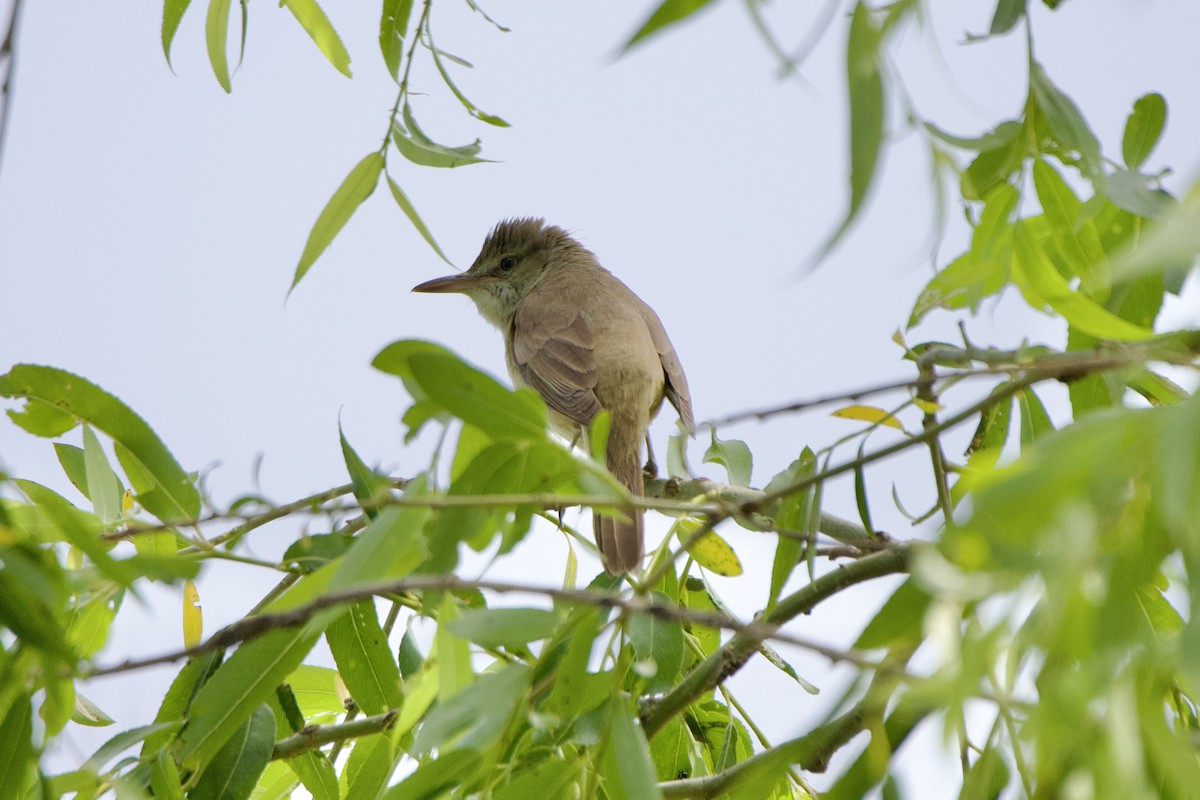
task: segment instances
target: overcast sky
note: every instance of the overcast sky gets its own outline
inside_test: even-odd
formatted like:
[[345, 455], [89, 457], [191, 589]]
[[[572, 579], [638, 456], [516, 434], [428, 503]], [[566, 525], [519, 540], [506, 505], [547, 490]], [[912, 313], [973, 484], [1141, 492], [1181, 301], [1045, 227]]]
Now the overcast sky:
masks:
[[[161, 57], [158, 9], [144, 4], [83, 4], [43, 0], [25, 4], [9, 138], [0, 171], [0, 372], [17, 362], [49, 364], [79, 373], [123, 399], [152, 425], [187, 469], [200, 470], [218, 503], [252, 490], [283, 502], [345, 481], [336, 422], [367, 461], [407, 476], [427, 466], [432, 436], [404, 448], [398, 419], [407, 400], [397, 382], [370, 369], [372, 355], [392, 340], [417, 337], [439, 341], [493, 374], [504, 375], [501, 339], [463, 297], [410, 295], [411, 285], [451, 271], [419, 238], [383, 190], [368, 201], [285, 304], [285, 294], [311, 224], [348, 169], [379, 144], [396, 93], [377, 50], [377, 10], [325, 4], [354, 59], [352, 81], [332, 70], [286, 10], [252, 3], [246, 58], [227, 96], [212, 77], [203, 45], [203, 3], [190, 10], [175, 41], [173, 74]], [[453, 146], [481, 136], [488, 163], [450, 171], [418, 168], [391, 157], [395, 175], [459, 269], [469, 265], [489, 227], [504, 216], [537, 215], [571, 230], [660, 314], [688, 373], [698, 420], [911, 376], [891, 339], [931, 271], [932, 191], [925, 149], [893, 113], [894, 142], [869, 211], [821, 268], [801, 281], [799, 268], [838, 222], [846, 197], [845, 19], [837, 18], [797, 80], [782, 81], [740, 3], [726, 2], [618, 59], [616, 52], [649, 11], [647, 2], [490, 4], [488, 10], [512, 31], [502, 34], [461, 4], [442, 2], [433, 11], [438, 45], [476, 64], [454, 75], [476, 105], [513, 123], [503, 131], [470, 120], [424, 63], [417, 69], [415, 111], [427, 133]], [[1167, 132], [1149, 167], [1172, 166], [1176, 191], [1194, 180], [1200, 154], [1200, 108], [1195, 91], [1200, 4], [1159, 0], [1067, 2], [1053, 15], [1034, 3], [1036, 51], [1054, 81], [1078, 102], [1109, 154], [1117, 154], [1125, 116], [1141, 93], [1160, 90], [1170, 105]], [[907, 30], [897, 62], [919, 112], [957, 134], [976, 134], [1018, 113], [1026, 84], [1022, 36], [963, 46], [964, 32], [986, 30], [994, 3], [933, 2], [927, 30]], [[790, 653], [799, 671], [826, 691], [810, 699], [770, 666], [745, 671], [732, 685], [777, 741], [806, 729], [836, 700], [840, 679], [820, 660]], [[750, 442], [759, 486], [809, 444], [818, 449], [855, 428], [822, 412], [723, 429]], [[144, 609], [127, 608], [102, 661], [172, 649], [180, 645], [178, 592], [153, 589]], [[876, 523], [898, 536], [917, 535], [891, 506], [893, 486], [911, 510], [927, 508], [934, 494], [920, 459], [881, 468], [870, 485]], [[173, 668], [126, 680], [98, 680], [82, 689], [125, 728], [149, 721]], [[243, 615], [271, 580], [220, 563], [199, 583], [208, 632]], [[975, 342], [1012, 348], [1026, 337], [1061, 347], [1063, 331], [1009, 302], [969, 323]], [[68, 491], [50, 444], [0, 423], [0, 462], [9, 472]], [[761, 604], [773, 541], [727, 526], [748, 576], [716, 584], [745, 613]], [[794, 630], [838, 645], [854, 637], [884, 594], [834, 599]], [[542, 530], [496, 568], [496, 576], [561, 575], [562, 539]], [[774, 4], [767, 9], [785, 43], [802, 42], [821, 4]], [[294, 525], [253, 537], [248, 550], [270, 558], [297, 533]], [[936, 314], [908, 340], [954, 339], [953, 318]], [[827, 510], [853, 517], [852, 486], [842, 481], [828, 488]], [[109, 731], [73, 733], [62, 767], [110, 735]], [[962, 215], [952, 209], [941, 265], [967, 241]], [[1196, 322], [1195, 308], [1178, 303], [1165, 312], [1177, 324]], [[921, 752], [955, 766], [929, 729]], [[662, 415], [654, 431], [662, 443], [674, 422]], [[796, 699], [796, 708], [777, 713], [780, 693]], [[579, 570], [584, 581], [599, 567], [589, 560]], [[705, 431], [690, 458], [699, 466]]]

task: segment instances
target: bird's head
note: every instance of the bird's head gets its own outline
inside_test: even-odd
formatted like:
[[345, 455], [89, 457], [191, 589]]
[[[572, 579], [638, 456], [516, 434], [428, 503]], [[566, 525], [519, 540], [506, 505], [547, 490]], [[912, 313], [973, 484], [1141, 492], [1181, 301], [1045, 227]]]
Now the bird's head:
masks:
[[561, 228], [547, 224], [539, 218], [518, 218], [499, 222], [488, 235], [477, 258], [466, 272], [427, 281], [413, 288], [414, 292], [439, 293], [460, 292], [473, 299], [485, 319], [502, 328], [511, 323], [517, 305], [546, 274], [557, 269], [567, 268], [581, 256], [590, 257], [590, 253]]

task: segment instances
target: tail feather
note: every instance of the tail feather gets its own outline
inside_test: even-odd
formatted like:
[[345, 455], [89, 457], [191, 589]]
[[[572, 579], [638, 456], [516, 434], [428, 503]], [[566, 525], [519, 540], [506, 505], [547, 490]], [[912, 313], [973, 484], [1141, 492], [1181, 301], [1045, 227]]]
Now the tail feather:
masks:
[[[606, 571], [614, 575], [635, 571], [640, 565], [644, 549], [643, 514], [641, 510], [630, 507], [618, 509], [624, 518], [593, 514], [594, 535]], [[615, 419], [610, 432], [607, 453], [607, 465], [610, 472], [635, 496], [644, 495], [644, 482], [640, 459], [640, 446], [641, 434], [636, 425], [619, 425]]]

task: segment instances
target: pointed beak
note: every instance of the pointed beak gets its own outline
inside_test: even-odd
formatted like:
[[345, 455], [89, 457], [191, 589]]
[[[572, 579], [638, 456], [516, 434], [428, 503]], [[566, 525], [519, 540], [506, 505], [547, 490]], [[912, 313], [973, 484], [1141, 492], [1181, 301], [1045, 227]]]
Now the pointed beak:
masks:
[[465, 292], [497, 281], [494, 276], [483, 275], [481, 276], [462, 273], [454, 275], [432, 279], [413, 287], [412, 292], [429, 293], [440, 293]]

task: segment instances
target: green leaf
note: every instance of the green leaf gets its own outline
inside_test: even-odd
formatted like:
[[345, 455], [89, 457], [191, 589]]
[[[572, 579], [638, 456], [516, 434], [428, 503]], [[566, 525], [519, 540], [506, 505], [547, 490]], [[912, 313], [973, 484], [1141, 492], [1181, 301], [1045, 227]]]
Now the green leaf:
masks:
[[436, 758], [422, 764], [410, 775], [383, 794], [381, 800], [432, 800], [445, 796], [451, 789], [470, 786], [485, 765], [478, 752], [471, 750], [456, 750], [442, 753]]
[[338, 800], [339, 794], [337, 774], [332, 764], [326, 755], [318, 751], [303, 754], [287, 760], [288, 767], [295, 773], [314, 800]]
[[387, 176], [388, 185], [394, 199], [413, 226], [442, 260], [449, 264], [449, 260], [441, 248], [407, 196], [400, 187], [391, 177]]
[[514, 647], [547, 638], [553, 635], [562, 621], [562, 615], [556, 611], [534, 608], [496, 608], [464, 611], [458, 618], [447, 623], [449, 630], [457, 636], [484, 647], [492, 648], [505, 647]]
[[491, 672], [485, 673], [472, 683], [443, 701], [431, 711], [416, 733], [412, 747], [412, 755], [423, 755], [434, 749], [444, 749], [452, 744], [457, 748], [472, 748], [484, 750], [494, 744], [505, 731], [516, 708], [529, 689], [531, 670], [523, 664], [509, 663]]
[[266, 704], [261, 704], [220, 750], [209, 767], [204, 772], [188, 795], [189, 800], [247, 800], [271, 758], [274, 745], [275, 721], [272, 711]]
[[1165, 216], [1176, 204], [1172, 196], [1156, 185], [1156, 180], [1136, 172], [1117, 169], [1108, 176], [1105, 185], [1105, 194], [1114, 205], [1139, 217], [1157, 220]]
[[[114, 440], [118, 458], [138, 495], [138, 502], [148, 511], [165, 522], [194, 519], [200, 512], [200, 497], [191, 480], [151, 428], [125, 404], [84, 378], [56, 368], [21, 364], [13, 367], [6, 375], [0, 376], [0, 396], [26, 399], [26, 414], [34, 407], [50, 408], [69, 415], [75, 420], [88, 423]], [[9, 411], [19, 424], [21, 413]], [[35, 414], [36, 419], [46, 419], [42, 414]]]
[[[452, 80], [443, 63], [442, 56], [451, 57], [437, 48], [432, 46], [429, 50], [436, 68], [447, 86], [472, 117], [484, 122], [499, 127], [509, 127], [509, 123], [497, 116], [481, 111], [466, 97]], [[469, 67], [470, 65], [460, 59], [455, 58], [454, 60]]]
[[709, 4], [712, 0], [664, 0], [649, 16], [643, 24], [623, 46], [623, 51], [627, 51], [635, 44], [653, 34], [678, 23], [695, 14]]
[[937, 138], [960, 149], [982, 152], [1005, 148], [1015, 140], [1022, 130], [1021, 123], [1010, 120], [1000, 124], [990, 131], [977, 137], [963, 137], [946, 132], [931, 122], [925, 122], [924, 126], [926, 130]]
[[32, 709], [29, 697], [20, 692], [13, 700], [0, 724], [0, 797], [23, 798], [33, 776], [36, 764], [32, 742]]
[[547, 800], [562, 800], [573, 796], [571, 788], [577, 778], [582, 774], [580, 760], [564, 757], [552, 757], [532, 765], [522, 764], [522, 768], [512, 779], [497, 787], [492, 800], [528, 800], [535, 797]]
[[703, 457], [703, 463], [717, 463], [726, 468], [729, 482], [734, 485], [741, 486], [749, 486], [752, 472], [752, 453], [744, 441], [734, 439], [724, 440], [718, 439], [714, 428], [711, 432], [711, 443]]
[[1027, 297], [1035, 297], [1046, 303], [1070, 324], [1089, 334], [1102, 338], [1123, 341], [1134, 341], [1144, 339], [1152, 335], [1152, 331], [1130, 323], [1113, 314], [1083, 295], [1073, 291], [1052, 264], [1025, 222], [1017, 222], [1012, 266], [1013, 280]]
[[179, 671], [164, 696], [154, 720], [155, 724], [168, 723], [176, 723], [172, 725], [165, 725], [158, 731], [145, 737], [140, 755], [144, 759], [162, 748], [171, 741], [173, 733], [183, 724], [193, 699], [198, 689], [211, 675], [220, 663], [220, 655], [215, 652], [210, 652], [187, 662]]
[[1106, 258], [1098, 231], [1093, 220], [1082, 216], [1082, 204], [1057, 172], [1042, 159], [1033, 161], [1032, 173], [1037, 194], [1050, 227], [1051, 238], [1072, 272], [1081, 279], [1081, 291], [1101, 303], [1107, 297], [1111, 281], [1105, 265]]
[[365, 513], [371, 520], [379, 517], [379, 509], [374, 505], [386, 500], [390, 495], [390, 482], [387, 477], [368, 468], [346, 438], [339, 422], [339, 437], [343, 455], [355, 497], [365, 506]]
[[1040, 399], [1031, 389], [1027, 388], [1020, 391], [1016, 396], [1020, 411], [1020, 442], [1023, 449], [1041, 437], [1053, 431], [1054, 427], [1045, 408]]
[[629, 800], [659, 800], [662, 795], [655, 777], [654, 766], [649, 747], [641, 727], [636, 724], [627, 699], [616, 693], [608, 703], [608, 730], [605, 739], [606, 746], [598, 768], [611, 797], [620, 797]]
[[334, 67], [348, 78], [352, 76], [350, 68], [350, 57], [343, 43], [324, 12], [315, 0], [280, 0], [289, 9], [313, 41]]
[[363, 158], [350, 172], [332, 196], [318, 217], [309, 235], [295, 273], [289, 292], [293, 290], [311, 267], [349, 220], [355, 211], [373, 192], [384, 166], [384, 156], [379, 152], [372, 152]]
[[205, 36], [209, 59], [217, 81], [227, 94], [231, 92], [231, 86], [227, 55], [227, 40], [231, 0], [210, 0], [206, 18]]
[[[334, 592], [372, 583], [403, 578], [417, 568], [426, 558], [428, 545], [424, 528], [432, 513], [430, 508], [414, 506], [389, 506], [357, 536], [354, 544], [337, 564], [326, 591]], [[419, 497], [425, 494], [424, 479], [416, 479], [408, 485], [404, 497]]]
[[88, 490], [87, 495], [92, 502], [95, 515], [106, 524], [110, 524], [120, 519], [122, 490], [119, 480], [109, 464], [97, 438], [88, 425], [84, 424], [82, 428], [82, 436], [84, 444], [84, 457]]
[[401, 60], [403, 56], [403, 39], [408, 27], [413, 1], [409, 0], [384, 0], [380, 22], [379, 43], [386, 67], [393, 80], [398, 80]]
[[165, 731], [173, 731], [178, 730], [178, 723], [171, 722], [141, 726], [116, 734], [109, 739], [90, 756], [85, 763], [85, 767], [95, 772], [103, 772], [112, 760], [129, 748], [153, 735]]
[[343, 771], [348, 778], [345, 800], [376, 800], [390, 779], [400, 756], [391, 736], [387, 733], [364, 738], [357, 742]]
[[866, 650], [882, 648], [902, 648], [920, 643], [924, 636], [923, 628], [925, 615], [932, 602], [931, 596], [921, 588], [914, 579], [909, 578], [899, 586], [865, 627], [852, 647], [857, 650]]
[[847, 72], [850, 109], [850, 152], [851, 156], [850, 207], [847, 217], [847, 223], [857, 214], [873, 181], [883, 136], [884, 118], [884, 88], [879, 66], [879, 48], [881, 44], [881, 31], [872, 19], [870, 9], [860, 1], [852, 12], [847, 49]]
[[175, 760], [167, 752], [161, 751], [155, 758], [151, 769], [150, 784], [154, 797], [158, 800], [184, 800], [181, 780]]
[[169, 67], [171, 66], [171, 47], [178, 28], [183, 16], [192, 0], [164, 0], [163, 16], [161, 30], [162, 43], [164, 55]]
[[989, 36], [999, 36], [1009, 32], [1026, 14], [1026, 0], [997, 0], [996, 6], [989, 30]]
[[372, 715], [399, 707], [402, 701], [399, 670], [388, 643], [387, 637], [379, 624], [374, 604], [370, 601], [361, 601], [350, 606], [347, 612], [330, 624], [324, 633], [341, 677], [354, 700], [365, 713]]
[[[778, 536], [772, 568], [767, 610], [773, 608], [784, 585], [797, 564], [803, 542], [796, 537], [796, 533], [803, 533], [810, 515], [809, 508], [813, 494], [811, 490], [794, 492], [783, 498], [775, 519], [775, 529], [791, 534]], [[768, 494], [793, 484], [813, 474], [816, 465], [814, 453], [806, 446], [800, 456], [788, 468], [774, 476], [765, 489]]]
[[512, 440], [545, 440], [546, 410], [540, 398], [532, 390], [522, 389], [515, 392], [506, 388], [489, 376], [450, 356], [431, 353], [415, 353], [409, 357], [409, 365], [414, 377], [428, 396], [452, 414], [499, 439]]
[[[640, 665], [634, 667], [646, 680], [646, 688], [651, 694], [665, 691], [674, 685], [682, 669], [684, 650], [684, 636], [682, 623], [677, 620], [663, 619], [651, 614], [633, 614], [626, 622], [625, 629]], [[665, 605], [671, 605], [670, 599], [660, 593], [651, 593], [652, 600]]]
[[1133, 110], [1127, 120], [1122, 141], [1122, 157], [1129, 170], [1137, 170], [1146, 160], [1157, 144], [1165, 125], [1167, 110], [1165, 99], [1159, 93], [1149, 93], [1140, 98], [1134, 103]]
[[480, 143], [478, 139], [469, 144], [457, 147], [449, 147], [436, 143], [423, 133], [412, 114], [410, 107], [406, 104], [402, 111], [404, 123], [394, 119], [391, 131], [391, 141], [406, 159], [418, 165], [439, 168], [453, 168], [474, 163], [481, 163], [489, 161], [476, 156], [480, 151]]
[[1079, 153], [1081, 170], [1087, 177], [1094, 180], [1101, 177], [1100, 150], [1098, 141], [1074, 102], [1052, 83], [1039, 63], [1031, 61], [1030, 78], [1031, 93], [1047, 121], [1052, 132], [1060, 144]]
[[218, 752], [272, 694], [279, 683], [298, 666], [316, 642], [319, 634], [309, 633], [302, 627], [272, 631], [242, 645], [212, 676], [197, 693], [191, 707], [190, 720], [182, 736], [181, 763], [192, 769], [201, 770], [211, 762]]
[[104, 727], [114, 724], [114, 720], [110, 717], [103, 710], [76, 690], [74, 700], [74, 707], [70, 719], [74, 723], [89, 727]]

